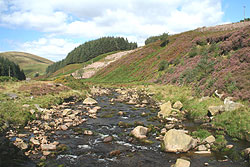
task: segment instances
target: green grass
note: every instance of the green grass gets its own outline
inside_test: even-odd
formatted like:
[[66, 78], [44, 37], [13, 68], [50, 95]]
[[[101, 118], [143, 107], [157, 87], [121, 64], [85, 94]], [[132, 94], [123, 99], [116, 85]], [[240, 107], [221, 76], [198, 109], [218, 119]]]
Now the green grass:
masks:
[[229, 135], [236, 138], [243, 139], [250, 141], [250, 109], [246, 106], [247, 107], [243, 108], [233, 111], [229, 112], [225, 112], [219, 115], [218, 114], [213, 122], [213, 123], [215, 126], [224, 128]]
[[211, 135], [211, 133], [204, 129], [199, 129], [199, 130], [192, 132], [192, 136], [197, 137], [195, 138], [200, 138], [202, 140], [206, 138]]

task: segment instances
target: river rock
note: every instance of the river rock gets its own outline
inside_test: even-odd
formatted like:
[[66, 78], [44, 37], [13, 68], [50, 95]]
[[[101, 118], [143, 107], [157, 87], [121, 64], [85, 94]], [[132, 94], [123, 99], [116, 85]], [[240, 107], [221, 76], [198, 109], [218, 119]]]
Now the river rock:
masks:
[[227, 97], [226, 99], [225, 97], [224, 103], [225, 111], [233, 111], [238, 109], [244, 106], [245, 105], [243, 105], [240, 103], [233, 102], [231, 99], [233, 99], [231, 97]]
[[199, 150], [197, 151], [206, 151], [207, 149], [205, 145], [199, 145], [197, 149]]
[[41, 150], [44, 151], [51, 151], [56, 150], [56, 145], [52, 144], [41, 144]]
[[226, 148], [231, 149], [235, 146], [231, 144], [230, 145], [226, 145]]
[[163, 140], [164, 142], [165, 151], [168, 152], [186, 152], [192, 148], [194, 148], [197, 144], [197, 140], [194, 139], [190, 136], [184, 133], [185, 132], [181, 130], [171, 129], [165, 135]]
[[158, 117], [163, 117], [163, 118], [167, 117], [171, 114], [172, 108], [171, 103], [169, 100], [168, 102], [161, 105], [160, 108], [160, 110], [162, 111], [158, 112]]
[[115, 151], [111, 151], [109, 154], [109, 156], [117, 156], [121, 154], [121, 151], [119, 150], [113, 150]]
[[172, 167], [190, 167], [190, 161], [180, 158], [178, 159], [177, 160], [174, 166]]
[[104, 143], [107, 143], [112, 141], [113, 139], [113, 137], [111, 136], [107, 136], [109, 137], [105, 137], [103, 140]]
[[146, 137], [146, 133], [147, 135], [148, 128], [142, 126], [138, 126], [132, 130], [131, 133], [132, 135], [139, 139], [145, 139]]
[[52, 153], [49, 151], [43, 151], [43, 155], [46, 156], [50, 155]]
[[60, 128], [60, 129], [65, 131], [66, 130], [69, 128], [65, 125], [61, 125]]
[[84, 130], [84, 135], [91, 135], [89, 136], [93, 135], [93, 132], [89, 130]]
[[37, 140], [33, 137], [31, 137], [30, 140], [30, 142], [34, 144], [35, 145], [40, 145], [40, 144], [39, 140]]
[[118, 115], [123, 116], [124, 114], [121, 110], [120, 112], [119, 110]]
[[183, 105], [180, 101], [176, 101], [173, 106], [173, 108], [180, 110], [182, 109]]
[[221, 106], [210, 106], [209, 105], [208, 110], [211, 116], [213, 116], [220, 113], [225, 111], [225, 109], [223, 105], [219, 105]]
[[62, 115], [65, 116], [71, 113], [72, 111], [72, 109], [64, 109]]
[[92, 98], [89, 97], [87, 98], [83, 101], [83, 104], [88, 105], [92, 105], [97, 104], [97, 101]]
[[208, 137], [204, 139], [204, 142], [206, 142], [210, 144], [215, 142], [215, 137], [212, 135], [208, 136]]
[[250, 159], [250, 148], [247, 148], [242, 151], [242, 155], [247, 159]]

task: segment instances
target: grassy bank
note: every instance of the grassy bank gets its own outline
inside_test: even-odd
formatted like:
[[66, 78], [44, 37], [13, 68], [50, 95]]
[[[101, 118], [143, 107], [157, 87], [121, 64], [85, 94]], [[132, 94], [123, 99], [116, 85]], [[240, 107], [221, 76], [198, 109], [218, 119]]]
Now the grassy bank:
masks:
[[[52, 105], [56, 105], [62, 103], [66, 98], [74, 97], [80, 100], [80, 99], [84, 98], [87, 93], [87, 87], [83, 84], [77, 80], [73, 80], [72, 78], [63, 78], [65, 79], [57, 80], [61, 83], [49, 82], [36, 81], [26, 82], [4, 82], [0, 83], [0, 87], [1, 91], [0, 96], [0, 132], [7, 128], [9, 126], [15, 126], [19, 125], [23, 126], [29, 121], [35, 118], [35, 114], [31, 114], [30, 111], [33, 110], [37, 113], [39, 112], [36, 106], [37, 105], [42, 108], [48, 108], [52, 106]], [[14, 94], [18, 97], [15, 99], [11, 99], [10, 94]]]
[[[189, 118], [203, 120], [207, 119], [208, 107], [213, 106], [222, 105], [223, 101], [218, 98], [214, 96], [201, 100], [201, 98], [195, 95], [189, 87], [179, 87], [171, 85], [161, 86], [163, 85], [152, 85], [148, 86], [148, 91], [155, 93], [154, 98], [158, 101], [163, 101], [165, 102], [170, 101], [173, 103], [180, 100], [183, 104], [183, 109], [187, 111]], [[245, 106], [237, 110], [228, 112], [224, 112], [213, 117], [212, 124], [215, 128], [222, 129], [229, 135], [236, 138], [243, 139], [250, 141], [250, 114], [249, 103], [247, 102], [239, 101]]]

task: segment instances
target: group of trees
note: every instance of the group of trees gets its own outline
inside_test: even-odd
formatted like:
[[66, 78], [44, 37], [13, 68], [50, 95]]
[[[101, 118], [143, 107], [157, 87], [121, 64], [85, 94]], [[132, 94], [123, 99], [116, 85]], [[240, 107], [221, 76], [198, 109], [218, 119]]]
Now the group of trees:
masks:
[[66, 58], [49, 66], [48, 67], [46, 71], [48, 73], [52, 73], [65, 66], [69, 64], [80, 63], [85, 62], [102, 54], [114, 51], [127, 50], [133, 49], [137, 48], [137, 43], [132, 43], [128, 42], [128, 40], [121, 37], [105, 37], [87, 42], [79, 46], [69, 53]]
[[161, 45], [160, 43], [161, 47], [162, 47], [166, 46], [169, 42], [168, 35], [169, 37], [168, 33], [163, 33], [163, 34], [156, 36], [152, 36], [146, 39], [145, 41], [145, 45], [147, 45], [151, 43], [155, 42], [159, 40], [161, 40]]
[[23, 70], [20, 69], [19, 65], [18, 65], [11, 61], [2, 57], [0, 57], [0, 76], [8, 76], [17, 78], [19, 80], [25, 80], [26, 78], [25, 74], [24, 74]]

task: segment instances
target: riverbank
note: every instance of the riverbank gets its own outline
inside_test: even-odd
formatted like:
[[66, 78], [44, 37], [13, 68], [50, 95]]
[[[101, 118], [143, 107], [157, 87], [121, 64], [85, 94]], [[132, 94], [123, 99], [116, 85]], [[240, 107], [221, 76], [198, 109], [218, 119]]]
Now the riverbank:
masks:
[[[121, 88], [115, 89], [101, 89], [96, 87], [91, 89], [91, 97], [79, 102], [72, 101], [54, 106], [50, 109], [45, 109], [40, 118], [31, 122], [22, 130], [18, 132], [13, 131], [6, 136], [8, 138], [19, 147], [24, 145], [19, 143], [26, 143], [28, 148], [23, 148], [23, 152], [31, 159], [26, 164], [30, 161], [36, 162], [40, 166], [87, 166], [91, 165], [100, 166], [134, 166], [138, 165], [151, 166], [170, 165], [174, 164], [176, 160], [180, 158], [188, 160], [192, 166], [201, 166], [206, 164], [214, 166], [248, 166], [240, 157], [237, 161], [224, 152], [217, 153], [212, 147], [208, 149], [208, 143], [204, 147], [207, 149], [205, 153], [200, 150], [203, 144], [201, 141], [212, 135], [216, 137], [216, 141], [210, 141], [217, 145], [220, 141], [216, 131], [208, 128], [201, 131], [201, 123], [192, 123], [186, 116], [186, 112], [180, 108], [180, 114], [173, 113], [167, 118], [163, 119], [158, 117], [158, 113], [161, 112], [160, 107], [164, 102], [157, 102], [152, 98], [156, 94], [147, 92], [146, 88], [140, 89], [131, 88], [125, 89]], [[171, 153], [163, 151], [161, 146], [169, 128], [174, 129], [183, 130], [200, 144], [191, 149], [186, 153]], [[137, 139], [136, 135], [131, 132], [138, 127], [144, 127], [148, 130], [144, 139]], [[229, 145], [233, 145], [233, 149], [229, 149], [234, 153], [240, 154], [232, 150], [243, 150], [248, 144], [240, 144], [229, 139], [225, 146]], [[76, 119], [81, 120], [86, 120], [81, 123], [77, 124]]]

